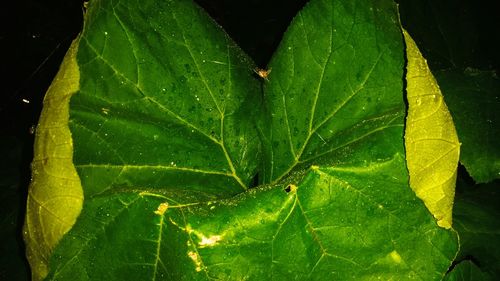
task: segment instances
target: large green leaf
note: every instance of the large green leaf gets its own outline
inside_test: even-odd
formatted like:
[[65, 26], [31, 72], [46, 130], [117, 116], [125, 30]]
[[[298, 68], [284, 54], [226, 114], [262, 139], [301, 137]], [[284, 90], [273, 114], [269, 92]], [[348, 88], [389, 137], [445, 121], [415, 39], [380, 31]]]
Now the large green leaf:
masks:
[[[270, 65], [272, 70], [266, 80], [258, 80], [252, 63], [207, 15], [190, 1], [90, 1], [78, 52], [78, 62], [81, 75], [80, 88], [70, 101], [70, 124], [74, 144], [74, 160], [85, 194], [84, 206], [77, 222], [56, 248], [50, 261], [49, 280], [213, 280], [309, 280], [340, 279], [362, 280], [395, 278], [399, 280], [441, 280], [457, 253], [458, 242], [455, 231], [442, 229], [409, 187], [403, 143], [405, 106], [403, 100], [403, 69], [404, 59], [402, 38], [394, 2], [383, 0], [369, 5], [361, 1], [312, 0], [294, 19]], [[264, 186], [248, 189], [257, 172]], [[260, 99], [260, 82], [264, 83], [264, 99]]]
[[500, 106], [500, 81], [494, 72], [469, 69], [464, 71], [456, 69], [450, 69], [436, 72], [436, 77], [439, 82], [447, 103], [451, 112], [462, 144], [461, 151], [460, 160], [474, 180], [479, 183], [484, 183], [500, 178], [500, 146], [498, 143], [498, 136], [500, 136], [500, 116], [498, 113]]
[[80, 221], [57, 249], [52, 261], [53, 267], [49, 280], [299, 280], [371, 280], [375, 278], [402, 280], [441, 280], [456, 253], [456, 234], [437, 227], [433, 218], [408, 187], [403, 156], [395, 155], [391, 160], [377, 162], [365, 167], [312, 167], [303, 180], [287, 192], [280, 186], [259, 188], [228, 200], [198, 202], [185, 198], [179, 199], [176, 194], [118, 190], [107, 192], [87, 200]]
[[263, 127], [265, 160], [263, 174], [264, 183], [281, 179], [297, 167], [313, 164], [348, 164], [364, 165], [373, 160], [386, 158], [403, 151], [402, 143], [404, 110], [402, 81], [404, 58], [401, 32], [399, 28], [396, 9], [393, 1], [379, 1], [372, 3], [357, 1], [313, 1], [296, 16], [269, 65], [271, 70], [269, 83], [265, 83], [266, 121]]

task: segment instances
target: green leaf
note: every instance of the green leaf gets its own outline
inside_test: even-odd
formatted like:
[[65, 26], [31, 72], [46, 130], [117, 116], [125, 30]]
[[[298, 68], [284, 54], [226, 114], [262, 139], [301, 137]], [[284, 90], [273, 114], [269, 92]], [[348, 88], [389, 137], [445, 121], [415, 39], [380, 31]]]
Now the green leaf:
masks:
[[476, 266], [473, 262], [469, 261], [463, 261], [458, 264], [450, 273], [448, 273], [444, 279], [446, 281], [485, 281], [494, 280], [488, 275], [480, 270], [480, 268]]
[[210, 193], [216, 196], [230, 196], [247, 189], [256, 172], [260, 146], [252, 117], [260, 98], [258, 82], [253, 75], [253, 63], [208, 16], [204, 11], [190, 1], [153, 1], [129, 2], [95, 1], [89, 7], [78, 53], [78, 61], [81, 68], [81, 88], [71, 101], [70, 125], [75, 143], [74, 160], [87, 197], [115, 188], [142, 189], [177, 189], [185, 191]]
[[379, 1], [375, 3], [366, 3], [358, 1], [311, 1], [294, 19], [269, 65], [272, 70], [264, 89], [266, 122], [262, 125], [264, 158], [263, 182], [275, 182], [283, 178], [291, 171], [313, 164], [342, 165], [364, 165], [368, 162], [389, 158], [396, 152], [403, 153], [402, 143], [404, 111], [402, 82], [404, 57], [401, 32], [399, 28], [396, 9], [393, 1]]
[[461, 143], [461, 151], [460, 160], [474, 180], [479, 183], [484, 183], [500, 178], [500, 147], [498, 144], [498, 136], [500, 136], [500, 116], [497, 111], [500, 107], [500, 81], [494, 72], [469, 69], [464, 70], [454, 69], [438, 71], [436, 76], [453, 117]]
[[48, 280], [136, 280], [141, 279], [164, 280], [305, 280], [369, 280], [376, 277], [383, 278], [431, 280], [440, 280], [448, 268], [457, 250], [455, 233], [439, 228], [420, 200], [415, 197], [408, 185], [402, 156], [396, 154], [392, 159], [375, 163], [366, 167], [312, 168], [302, 181], [287, 193], [282, 186], [258, 188], [231, 199], [203, 202], [173, 199], [176, 194], [123, 191], [114, 191], [96, 196], [86, 201], [83, 213], [78, 223], [59, 246], [51, 262], [54, 268]]
[[[79, 90], [70, 101], [70, 124], [74, 145], [74, 162], [80, 176], [85, 195], [84, 207], [78, 221], [57, 247], [51, 259], [48, 280], [269, 280], [321, 280], [328, 279], [353, 280], [381, 278], [441, 280], [455, 257], [459, 245], [455, 231], [442, 229], [409, 187], [404, 155], [403, 134], [405, 107], [403, 100], [403, 43], [395, 5], [391, 0], [385, 0], [369, 5], [362, 1], [312, 0], [293, 21], [271, 63], [272, 71], [264, 84], [264, 101], [253, 64], [206, 14], [189, 0], [132, 2], [90, 1], [78, 52], [81, 79]], [[259, 181], [268, 184], [249, 189], [254, 175], [259, 172]]]
[[464, 186], [460, 189], [458, 189], [454, 209], [454, 227], [459, 234], [460, 238], [460, 251], [458, 259], [468, 258], [472, 257], [480, 266], [482, 271], [490, 273], [494, 277], [493, 280], [498, 280], [500, 277], [500, 208], [498, 204], [500, 200], [500, 193], [498, 189], [499, 183], [498, 180], [488, 184], [472, 186]]

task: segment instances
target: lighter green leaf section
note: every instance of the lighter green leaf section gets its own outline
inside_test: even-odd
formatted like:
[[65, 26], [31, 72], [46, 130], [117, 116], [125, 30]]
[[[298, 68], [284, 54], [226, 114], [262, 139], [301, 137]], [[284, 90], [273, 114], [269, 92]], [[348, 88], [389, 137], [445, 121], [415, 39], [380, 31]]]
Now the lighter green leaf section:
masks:
[[80, 75], [76, 59], [76, 55], [80, 38], [74, 40], [61, 65], [58, 73], [48, 90], [44, 99], [43, 108], [36, 131], [34, 150], [34, 158], [32, 164], [32, 179], [29, 189], [27, 204], [26, 216], [23, 233], [27, 248], [27, 257], [31, 266], [33, 280], [41, 280], [47, 275], [49, 258], [54, 248], [61, 238], [73, 225], [81, 210], [83, 201], [83, 193], [80, 181], [73, 163], [73, 143], [68, 125], [69, 113], [69, 101], [72, 95], [78, 91]]
[[452, 211], [460, 150], [460, 146], [454, 124], [438, 85], [427, 64], [414, 41], [407, 32], [403, 30], [406, 45], [407, 63], [407, 72], [406, 76], [407, 86], [408, 113], [406, 123], [405, 137], [406, 155], [410, 179], [410, 186], [415, 192], [418, 197], [422, 199], [441, 227], [452, 228]]

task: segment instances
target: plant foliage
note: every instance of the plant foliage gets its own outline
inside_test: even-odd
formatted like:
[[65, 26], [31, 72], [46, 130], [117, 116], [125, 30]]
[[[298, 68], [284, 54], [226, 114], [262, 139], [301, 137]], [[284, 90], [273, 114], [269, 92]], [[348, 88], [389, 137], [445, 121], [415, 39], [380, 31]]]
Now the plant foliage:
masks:
[[[432, 184], [424, 186], [425, 203], [415, 195], [410, 158], [423, 150], [408, 150], [404, 143], [406, 107], [405, 102], [405, 43], [396, 4], [391, 0], [372, 1], [311, 0], [294, 18], [269, 64], [266, 78], [259, 77], [253, 62], [203, 10], [191, 1], [94, 1], [87, 5], [84, 28], [66, 58], [77, 65], [62, 65], [60, 75], [78, 69], [77, 88], [63, 87], [54, 92], [60, 103], [56, 109], [46, 105], [45, 114], [61, 117], [55, 124], [63, 131], [63, 140], [58, 132], [48, 133], [49, 139], [38, 136], [37, 152], [44, 151], [43, 143], [62, 139], [64, 154], [44, 154], [37, 169], [45, 171], [45, 163], [62, 158], [56, 178], [73, 179], [72, 189], [39, 184], [54, 173], [35, 175], [28, 201], [38, 194], [49, 196], [28, 209], [28, 219], [49, 210], [56, 215], [44, 220], [35, 228], [26, 226], [28, 246], [36, 253], [30, 256], [34, 279], [59, 280], [348, 280], [394, 279], [399, 280], [441, 280], [456, 277], [446, 274], [459, 252], [458, 234], [451, 226], [451, 212], [458, 151], [450, 159], [445, 173], [425, 172], [420, 177], [429, 177]], [[416, 122], [409, 117], [406, 124], [424, 130], [455, 130], [448, 114], [447, 122]], [[45, 208], [53, 200], [64, 199], [79, 186], [84, 197], [82, 206], [66, 201], [54, 210]], [[55, 235], [51, 234], [60, 219], [69, 222]], [[441, 146], [430, 141], [427, 152], [440, 152]], [[415, 165], [426, 168], [430, 157], [422, 157]], [[457, 135], [435, 137], [453, 142], [456, 148]], [[38, 247], [50, 233], [49, 245]], [[445, 189], [435, 183], [449, 180]], [[81, 203], [82, 194], [69, 197]], [[464, 263], [455, 270], [469, 270]]]

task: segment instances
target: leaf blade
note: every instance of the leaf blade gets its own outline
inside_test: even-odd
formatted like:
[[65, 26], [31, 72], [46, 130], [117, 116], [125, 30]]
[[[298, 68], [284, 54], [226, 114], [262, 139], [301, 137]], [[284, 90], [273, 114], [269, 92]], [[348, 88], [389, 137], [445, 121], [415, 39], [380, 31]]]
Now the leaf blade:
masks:
[[252, 121], [254, 114], [250, 105], [259, 100], [257, 80], [251, 76], [253, 63], [201, 9], [190, 2], [180, 1], [168, 1], [164, 3], [147, 2], [135, 11], [131, 6], [101, 2], [90, 5], [78, 58], [82, 68], [82, 89], [72, 100], [70, 125], [75, 138], [80, 140], [75, 145], [75, 162], [88, 194], [96, 194], [115, 187], [140, 186], [147, 188], [159, 188], [193, 189], [200, 191], [210, 190], [217, 196], [226, 196], [246, 190], [256, 171], [259, 148], [257, 134]]
[[[312, 168], [302, 181], [293, 183], [298, 186], [286, 193], [283, 185], [271, 186], [255, 189], [230, 199], [199, 201], [171, 194], [140, 193], [127, 190], [96, 196], [87, 201], [79, 223], [60, 245], [53, 259], [53, 267], [49, 280], [65, 280], [65, 276], [79, 276], [80, 280], [93, 280], [100, 279], [119, 280], [128, 275], [157, 280], [243, 280], [287, 280], [291, 278], [314, 280], [334, 279], [349, 280], [368, 280], [379, 277], [406, 279], [441, 280], [456, 255], [458, 242], [455, 232], [440, 228], [421, 202], [408, 187], [403, 156], [395, 155], [392, 159], [375, 163], [369, 167]], [[134, 224], [133, 231], [128, 231], [130, 224]], [[114, 239], [106, 239], [111, 232]], [[124, 242], [131, 247], [120, 247]], [[111, 265], [95, 267], [104, 264]]]
[[437, 83], [414, 41], [407, 32], [403, 30], [406, 44], [408, 61], [406, 78], [407, 82], [407, 98], [409, 106], [405, 134], [405, 142], [408, 168], [410, 175], [410, 186], [425, 203], [430, 212], [434, 215], [439, 225], [445, 228], [451, 228], [452, 222], [452, 213], [460, 146], [453, 122]]
[[[273, 70], [269, 76], [269, 83], [265, 83], [265, 101], [267, 118], [272, 121], [270, 128], [262, 128], [265, 151], [264, 182], [276, 182], [283, 178], [290, 172], [302, 165], [325, 163], [327, 158], [335, 164], [389, 157], [400, 148], [395, 140], [393, 145], [386, 143], [386, 149], [374, 150], [369, 153], [359, 147], [363, 141], [370, 142], [372, 137], [383, 143], [381, 136], [397, 139], [404, 114], [404, 105], [399, 94], [402, 89], [400, 78], [402, 74], [403, 57], [401, 51], [401, 34], [394, 24], [397, 20], [396, 8], [391, 1], [383, 1], [366, 6], [358, 2], [316, 1], [308, 4], [292, 22], [269, 66]], [[358, 140], [354, 127], [362, 127], [365, 120], [373, 120], [373, 127], [366, 125], [366, 136]]]
[[23, 228], [23, 237], [27, 247], [26, 254], [32, 270], [32, 279], [41, 280], [47, 275], [49, 258], [54, 248], [61, 238], [74, 224], [82, 208], [84, 198], [81, 183], [74, 166], [72, 153], [73, 143], [68, 125], [69, 113], [69, 102], [72, 95], [78, 91], [80, 74], [76, 59], [76, 54], [78, 49], [79, 37], [72, 42], [72, 43], [53, 82], [47, 91], [44, 101], [43, 108], [37, 128], [34, 147], [34, 158], [32, 164], [32, 179], [30, 184], [27, 202], [25, 222]]

